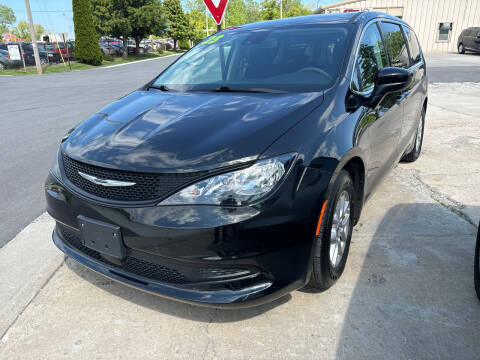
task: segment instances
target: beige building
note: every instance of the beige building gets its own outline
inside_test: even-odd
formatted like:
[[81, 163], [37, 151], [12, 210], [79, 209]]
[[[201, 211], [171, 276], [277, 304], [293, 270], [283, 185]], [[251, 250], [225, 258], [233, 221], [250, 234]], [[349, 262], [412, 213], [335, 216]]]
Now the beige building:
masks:
[[480, 27], [480, 0], [348, 0], [322, 6], [314, 12], [319, 13], [336, 13], [354, 10], [367, 10], [385, 12], [401, 18], [414, 28], [425, 53], [444, 52], [448, 52], [457, 51], [457, 41], [459, 36], [463, 29], [470, 27]]

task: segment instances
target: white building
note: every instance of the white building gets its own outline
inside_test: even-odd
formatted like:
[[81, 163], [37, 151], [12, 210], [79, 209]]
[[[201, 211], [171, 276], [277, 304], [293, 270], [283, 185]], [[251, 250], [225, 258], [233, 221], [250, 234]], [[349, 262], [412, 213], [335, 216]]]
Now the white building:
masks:
[[480, 27], [480, 0], [348, 0], [338, 2], [331, 4], [322, 6], [314, 12], [319, 13], [335, 13], [356, 10], [367, 10], [384, 12], [401, 18], [414, 28], [425, 53], [444, 52], [448, 52], [457, 51], [457, 41], [459, 36], [463, 29], [470, 27]]

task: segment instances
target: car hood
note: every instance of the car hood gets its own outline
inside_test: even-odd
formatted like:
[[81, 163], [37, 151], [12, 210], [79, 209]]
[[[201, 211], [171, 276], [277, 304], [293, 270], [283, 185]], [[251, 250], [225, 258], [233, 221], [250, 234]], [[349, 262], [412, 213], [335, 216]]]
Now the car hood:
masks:
[[[110, 168], [134, 171], [153, 172], [169, 171], [174, 172], [207, 170], [255, 159], [275, 140], [307, 115], [323, 101], [323, 92], [282, 94], [262, 93], [212, 93], [208, 92], [186, 93], [164, 92], [153, 89], [148, 91], [138, 90], [109, 105], [83, 122], [74, 130], [63, 144], [64, 151], [71, 157], [79, 161]], [[286, 153], [297, 149], [285, 149]]]

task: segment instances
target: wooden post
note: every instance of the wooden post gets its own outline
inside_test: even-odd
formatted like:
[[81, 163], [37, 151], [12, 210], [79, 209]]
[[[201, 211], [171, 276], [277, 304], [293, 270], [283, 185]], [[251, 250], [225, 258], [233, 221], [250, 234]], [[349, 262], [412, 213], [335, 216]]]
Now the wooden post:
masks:
[[29, 0], [25, 0], [25, 3], [27, 15], [29, 23], [30, 32], [32, 40], [34, 55], [37, 72], [38, 74], [42, 74], [42, 68], [39, 55], [37, 43], [36, 38], [33, 21], [30, 7]]

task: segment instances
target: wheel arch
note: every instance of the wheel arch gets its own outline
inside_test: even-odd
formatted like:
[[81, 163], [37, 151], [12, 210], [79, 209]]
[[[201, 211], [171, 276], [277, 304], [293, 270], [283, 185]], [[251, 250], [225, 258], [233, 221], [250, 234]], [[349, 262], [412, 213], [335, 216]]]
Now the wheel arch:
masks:
[[346, 170], [350, 175], [354, 184], [356, 198], [354, 200], [354, 224], [358, 223], [365, 200], [366, 176], [366, 170], [365, 157], [362, 150], [354, 148], [349, 151], [339, 162], [331, 177], [326, 194], [326, 198], [328, 198], [331, 190], [339, 174], [342, 170]]

